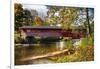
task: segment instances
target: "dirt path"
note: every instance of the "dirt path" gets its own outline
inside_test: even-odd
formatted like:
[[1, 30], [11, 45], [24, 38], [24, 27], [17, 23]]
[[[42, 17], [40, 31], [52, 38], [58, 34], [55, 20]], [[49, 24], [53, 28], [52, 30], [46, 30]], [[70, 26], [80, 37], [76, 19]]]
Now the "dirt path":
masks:
[[30, 57], [24, 58], [19, 60], [22, 61], [33, 60], [42, 58], [49, 57], [61, 54], [69, 51], [68, 49], [64, 49], [64, 50], [54, 52], [43, 55]]

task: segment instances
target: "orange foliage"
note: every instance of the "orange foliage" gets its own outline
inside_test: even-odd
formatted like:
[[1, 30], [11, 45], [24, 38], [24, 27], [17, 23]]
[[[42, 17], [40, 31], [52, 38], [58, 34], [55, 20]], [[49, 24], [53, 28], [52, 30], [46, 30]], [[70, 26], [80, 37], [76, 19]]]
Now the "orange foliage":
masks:
[[36, 15], [34, 20], [37, 26], [41, 26], [43, 23], [42, 19], [38, 16], [37, 17]]

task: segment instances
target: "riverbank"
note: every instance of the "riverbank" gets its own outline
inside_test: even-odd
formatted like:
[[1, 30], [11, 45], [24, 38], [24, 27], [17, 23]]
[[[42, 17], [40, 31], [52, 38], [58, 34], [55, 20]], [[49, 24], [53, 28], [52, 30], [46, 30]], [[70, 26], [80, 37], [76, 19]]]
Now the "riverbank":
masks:
[[85, 46], [87, 47], [82, 48], [84, 47], [79, 47], [74, 51], [76, 52], [70, 55], [64, 54], [63, 54], [51, 57], [48, 59], [55, 61], [55, 63], [60, 63], [71, 62], [75, 62], [88, 61], [93, 61], [94, 59], [94, 46]]

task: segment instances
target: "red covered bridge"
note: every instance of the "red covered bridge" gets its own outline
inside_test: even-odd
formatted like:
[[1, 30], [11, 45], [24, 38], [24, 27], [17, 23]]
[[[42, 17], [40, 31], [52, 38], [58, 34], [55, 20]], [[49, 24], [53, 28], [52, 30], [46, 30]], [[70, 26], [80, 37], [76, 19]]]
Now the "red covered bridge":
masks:
[[85, 29], [79, 30], [81, 29], [73, 31], [70, 29], [66, 30], [59, 27], [53, 26], [22, 26], [24, 27], [20, 27], [21, 35], [21, 37], [25, 39], [27, 36], [31, 36], [44, 38], [49, 37], [72, 37], [74, 39], [78, 39], [85, 36]]

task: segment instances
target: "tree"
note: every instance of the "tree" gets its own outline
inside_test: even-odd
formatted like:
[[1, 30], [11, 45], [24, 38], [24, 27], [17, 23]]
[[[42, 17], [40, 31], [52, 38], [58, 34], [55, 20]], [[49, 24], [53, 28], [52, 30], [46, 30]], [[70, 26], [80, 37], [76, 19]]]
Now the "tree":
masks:
[[86, 17], [87, 21], [86, 19], [88, 27], [88, 32], [90, 36], [91, 34], [91, 30], [89, 18], [89, 12], [87, 7], [86, 10]]
[[19, 31], [18, 30], [20, 29], [18, 28], [22, 26], [23, 18], [23, 9], [21, 4], [16, 4], [15, 2], [14, 6], [14, 10], [15, 20], [15, 30]]
[[43, 25], [43, 21], [39, 16], [35, 16], [35, 19], [34, 20], [37, 26], [39, 26]]
[[31, 13], [28, 9], [24, 9], [23, 12], [23, 26], [28, 26], [32, 25], [32, 17]]
[[23, 8], [22, 4], [19, 4], [15, 3], [14, 11], [15, 17], [15, 30], [18, 31], [19, 29], [19, 27], [24, 26], [31, 26], [32, 24], [33, 17], [32, 16], [30, 10], [26, 9], [23, 9]]
[[59, 11], [60, 7], [54, 6], [47, 6], [48, 10], [49, 9], [47, 13], [47, 18], [46, 16], [47, 21], [45, 21], [51, 25], [55, 25], [57, 22], [59, 17], [54, 15], [59, 12], [56, 11]]
[[72, 24], [73, 24], [77, 17], [77, 10], [79, 9], [71, 7], [69, 7], [71, 8], [67, 7], [59, 6], [61, 7], [55, 6], [48, 6], [50, 7], [47, 6], [49, 10], [48, 11], [47, 16], [48, 18], [47, 22], [50, 24], [56, 24], [54, 25], [61, 24], [62, 26], [62, 28], [66, 29], [70, 29]]
[[[86, 9], [86, 15], [87, 19], [88, 31], [89, 35], [91, 36], [92, 31], [92, 27], [94, 24], [94, 22], [90, 23], [90, 19], [91, 20], [93, 21], [94, 13], [94, 9], [90, 8], [91, 9], [87, 8]], [[90, 15], [88, 14], [92, 14], [92, 16]], [[92, 24], [93, 24], [93, 25], [92, 26]]]
[[[78, 27], [77, 28], [81, 29], [79, 27], [80, 25], [82, 29], [86, 29], [87, 37], [89, 34], [90, 36], [93, 31], [93, 24], [94, 24], [93, 20], [94, 16], [94, 12], [93, 8], [79, 8], [78, 12], [77, 16], [78, 14], [78, 17], [75, 22], [75, 23]], [[92, 24], [92, 25], [91, 26], [91, 24]]]
[[72, 23], [73, 25], [77, 17], [77, 8], [67, 8], [63, 7], [65, 8], [60, 9], [60, 14], [59, 12], [60, 16], [60, 19], [61, 17], [60, 22], [62, 23], [62, 27], [65, 29], [72, 29]]

